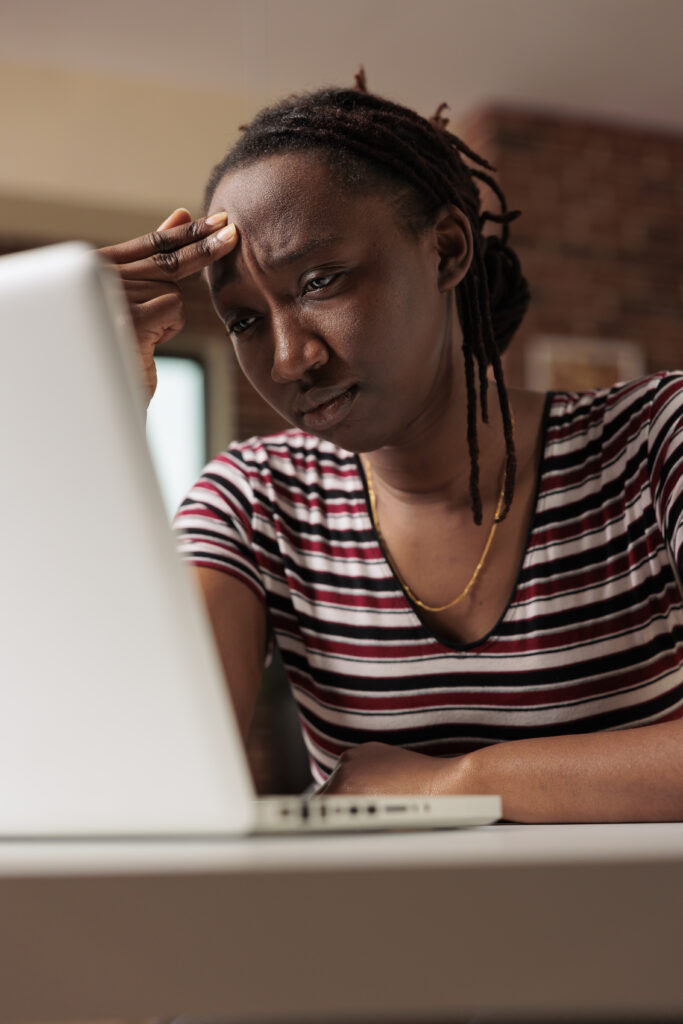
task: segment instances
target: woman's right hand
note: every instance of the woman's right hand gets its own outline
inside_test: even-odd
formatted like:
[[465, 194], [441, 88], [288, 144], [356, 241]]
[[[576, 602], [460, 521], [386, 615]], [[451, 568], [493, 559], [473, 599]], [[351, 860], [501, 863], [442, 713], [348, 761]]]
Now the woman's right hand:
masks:
[[116, 267], [121, 277], [136, 333], [149, 400], [153, 396], [157, 381], [154, 353], [157, 346], [177, 334], [184, 327], [185, 315], [181, 292], [177, 282], [198, 272], [229, 253], [237, 244], [237, 232], [233, 225], [228, 225], [225, 212], [194, 221], [187, 210], [177, 209], [156, 230], [137, 239], [100, 249], [98, 254]]

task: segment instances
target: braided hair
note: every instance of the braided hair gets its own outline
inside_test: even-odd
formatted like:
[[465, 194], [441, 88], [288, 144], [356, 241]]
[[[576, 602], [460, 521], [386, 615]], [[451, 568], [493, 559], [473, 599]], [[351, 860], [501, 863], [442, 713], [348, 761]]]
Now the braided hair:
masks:
[[[508, 245], [509, 224], [520, 212], [508, 210], [503, 192], [488, 172], [495, 169], [447, 129], [446, 104], [441, 104], [428, 120], [409, 109], [368, 92], [363, 68], [359, 69], [353, 89], [329, 88], [290, 97], [261, 111], [242, 131], [241, 137], [212, 172], [205, 192], [205, 210], [209, 208], [215, 189], [226, 173], [275, 153], [316, 150], [329, 159], [343, 188], [359, 190], [390, 184], [401, 202], [409, 229], [417, 231], [431, 223], [445, 203], [454, 205], [466, 215], [473, 229], [473, 256], [471, 268], [455, 290], [455, 301], [463, 335], [463, 350], [467, 396], [467, 434], [470, 459], [470, 492], [474, 521], [482, 523], [477, 430], [477, 393], [483, 422], [488, 422], [488, 366], [493, 372], [502, 418], [506, 453], [501, 520], [507, 514], [513, 497], [516, 465], [512, 418], [500, 358], [521, 321], [529, 304], [529, 291], [516, 254]], [[476, 179], [486, 183], [500, 201], [501, 213], [481, 212], [481, 199]], [[501, 235], [482, 235], [482, 227], [488, 221], [501, 225]]]

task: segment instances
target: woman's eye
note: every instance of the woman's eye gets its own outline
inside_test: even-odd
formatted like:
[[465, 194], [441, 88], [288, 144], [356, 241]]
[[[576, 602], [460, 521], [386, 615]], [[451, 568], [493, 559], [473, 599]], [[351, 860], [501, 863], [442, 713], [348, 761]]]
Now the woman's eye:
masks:
[[337, 276], [337, 274], [329, 274], [327, 275], [314, 277], [307, 282], [304, 288], [304, 294], [309, 291], [318, 291], [328, 286]]
[[245, 332], [255, 321], [256, 317], [249, 317], [247, 318], [243, 318], [228, 325], [228, 333], [233, 336], [237, 337]]

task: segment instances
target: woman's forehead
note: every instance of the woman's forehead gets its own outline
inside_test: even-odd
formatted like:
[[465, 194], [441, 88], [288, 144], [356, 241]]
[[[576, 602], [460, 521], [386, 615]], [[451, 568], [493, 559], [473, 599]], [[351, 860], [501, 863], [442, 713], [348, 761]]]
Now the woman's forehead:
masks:
[[339, 183], [328, 162], [318, 154], [308, 153], [283, 153], [268, 156], [230, 171], [223, 177], [216, 188], [211, 205], [211, 213], [225, 208], [231, 220], [239, 214], [254, 217], [266, 211], [270, 214], [290, 210], [295, 206], [309, 208], [314, 211], [341, 191]]
[[[365, 222], [368, 205], [385, 206], [388, 214], [392, 206], [376, 194], [355, 193], [343, 188], [339, 178], [325, 158], [317, 153], [295, 153], [268, 156], [228, 172], [216, 187], [209, 212], [225, 210], [230, 221], [234, 221], [243, 236], [268, 240], [278, 248], [294, 237], [342, 234], [349, 229], [357, 230], [360, 222]], [[383, 218], [372, 217], [377, 227]]]

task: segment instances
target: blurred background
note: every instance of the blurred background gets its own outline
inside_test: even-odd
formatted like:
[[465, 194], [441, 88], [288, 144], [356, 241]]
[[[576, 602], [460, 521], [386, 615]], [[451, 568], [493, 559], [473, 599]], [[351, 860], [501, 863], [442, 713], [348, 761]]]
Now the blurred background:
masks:
[[[330, 84], [351, 85], [359, 64], [365, 65], [369, 88], [430, 116], [441, 101], [449, 103], [450, 128], [493, 164], [510, 208], [523, 211], [510, 234], [531, 288], [531, 308], [505, 360], [508, 383], [543, 389], [584, 389], [683, 364], [683, 0], [352, 0], [117, 0], [116, 4], [83, 0], [3, 0], [0, 10], [0, 253], [77, 237], [101, 246], [152, 230], [177, 205], [199, 214], [207, 174], [258, 108], [291, 92]], [[239, 376], [226, 338], [198, 280], [184, 286], [189, 316], [186, 328], [159, 359], [160, 385], [150, 413], [149, 433], [170, 513], [207, 458], [233, 440], [279, 428], [280, 422]], [[291, 704], [277, 665], [266, 677], [250, 744], [251, 765], [259, 791], [296, 791], [308, 777]]]

